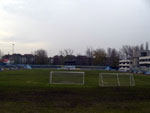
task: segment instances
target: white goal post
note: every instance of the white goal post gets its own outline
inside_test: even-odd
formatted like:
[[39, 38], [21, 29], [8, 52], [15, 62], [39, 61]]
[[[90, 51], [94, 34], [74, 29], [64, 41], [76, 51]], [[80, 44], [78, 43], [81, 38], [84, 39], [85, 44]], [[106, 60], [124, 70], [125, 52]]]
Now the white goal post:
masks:
[[135, 86], [135, 83], [133, 74], [129, 73], [100, 73], [99, 76], [99, 86], [109, 87], [110, 86]]
[[52, 84], [73, 84], [80, 85], [84, 85], [85, 81], [85, 79], [84, 81], [85, 76], [84, 72], [80, 72], [70, 71], [51, 71], [50, 74], [50, 78], [49, 83]]

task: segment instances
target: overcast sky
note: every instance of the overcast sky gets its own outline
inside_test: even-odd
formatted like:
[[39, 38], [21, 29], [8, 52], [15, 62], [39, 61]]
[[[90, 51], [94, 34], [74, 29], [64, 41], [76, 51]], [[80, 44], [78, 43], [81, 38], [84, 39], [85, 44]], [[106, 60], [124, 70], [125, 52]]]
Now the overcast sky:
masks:
[[150, 0], [0, 0], [0, 48], [5, 54], [12, 53], [12, 44], [15, 43], [15, 52], [24, 54], [25, 53], [30, 53], [38, 49], [44, 49], [48, 51], [49, 57], [59, 53], [60, 50], [67, 49], [69, 48], [74, 50], [75, 54], [83, 54], [88, 46], [95, 48], [102, 48], [106, 49], [110, 47], [118, 49], [123, 45], [135, 45], [143, 43], [147, 41], [150, 43]]

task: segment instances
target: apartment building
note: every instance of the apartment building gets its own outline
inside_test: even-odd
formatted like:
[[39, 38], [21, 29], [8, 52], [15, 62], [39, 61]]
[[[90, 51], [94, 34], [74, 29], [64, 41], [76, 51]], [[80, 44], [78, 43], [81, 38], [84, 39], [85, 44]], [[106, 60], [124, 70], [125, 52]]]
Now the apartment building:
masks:
[[132, 67], [132, 60], [120, 60], [119, 63], [119, 70], [122, 71], [129, 71]]
[[140, 67], [150, 67], [150, 56], [142, 56], [144, 57], [139, 57], [139, 63]]
[[134, 51], [133, 53], [133, 57], [129, 59], [125, 60], [120, 60], [119, 63], [119, 70], [124, 71], [129, 71], [133, 69], [131, 68], [138, 68], [136, 67], [141, 68], [139, 67], [145, 68], [150, 67], [150, 50], [142, 50], [138, 51]]

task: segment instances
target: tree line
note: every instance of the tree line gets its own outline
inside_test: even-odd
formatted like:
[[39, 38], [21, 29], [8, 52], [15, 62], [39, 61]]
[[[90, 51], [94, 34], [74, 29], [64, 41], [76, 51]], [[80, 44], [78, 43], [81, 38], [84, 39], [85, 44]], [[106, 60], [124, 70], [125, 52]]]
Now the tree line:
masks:
[[[65, 63], [70, 61], [70, 62], [78, 58], [81, 58], [79, 62], [85, 62], [80, 64], [84, 65], [88, 65], [105, 66], [118, 67], [120, 58], [121, 59], [131, 59], [133, 56], [134, 52], [138, 51], [149, 50], [149, 45], [147, 41], [145, 46], [144, 48], [144, 44], [138, 45], [136, 46], [124, 45], [118, 50], [114, 48], [109, 48], [106, 50], [102, 48], [93, 49], [92, 47], [87, 47], [85, 53], [85, 55], [74, 55], [74, 51], [71, 49], [65, 49], [60, 51], [58, 55], [55, 55], [55, 56], [51, 58], [54, 62], [52, 63], [55, 65], [65, 65]], [[46, 51], [44, 50], [38, 50], [35, 52], [35, 56], [37, 56], [37, 59], [38, 63], [43, 62], [47, 63], [46, 58], [48, 61], [48, 56]], [[45, 62], [44, 60], [45, 58]]]
[[[147, 41], [145, 46], [144, 48], [144, 44], [138, 45], [136, 46], [124, 45], [118, 50], [114, 48], [109, 48], [106, 50], [102, 48], [93, 49], [92, 47], [87, 47], [84, 55], [74, 55], [74, 51], [71, 49], [66, 49], [59, 51], [59, 54], [52, 57], [48, 57], [47, 51], [43, 49], [36, 50], [36, 51], [31, 54], [34, 56], [34, 64], [43, 64], [60, 65], [87, 65], [104, 66], [110, 66], [116, 68], [118, 68], [120, 58], [121, 59], [131, 59], [136, 51], [145, 50], [149, 50], [149, 45]], [[2, 52], [0, 50], [0, 56], [2, 56]]]

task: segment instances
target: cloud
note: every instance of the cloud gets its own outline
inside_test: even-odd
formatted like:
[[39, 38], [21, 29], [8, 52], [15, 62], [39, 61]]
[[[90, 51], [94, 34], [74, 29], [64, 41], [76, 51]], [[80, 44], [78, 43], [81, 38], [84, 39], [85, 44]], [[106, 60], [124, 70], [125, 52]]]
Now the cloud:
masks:
[[125, 44], [135, 44], [140, 43], [143, 41], [149, 41], [150, 33], [149, 34], [150, 24], [150, 16], [148, 15], [150, 12], [145, 5], [146, 4], [141, 4], [142, 0], [112, 0], [114, 1], [108, 0], [0, 0], [0, 41], [10, 44], [15, 43], [20, 52], [27, 51], [36, 48], [44, 48], [47, 50], [52, 51], [52, 54], [57, 53], [61, 49], [69, 48], [73, 49], [79, 53], [83, 53], [87, 46], [93, 46], [93, 48], [102, 47], [100, 48], [114, 47], [118, 48]]
[[1, 30], [0, 33], [0, 37], [8, 37], [12, 34], [11, 33], [4, 31]]

